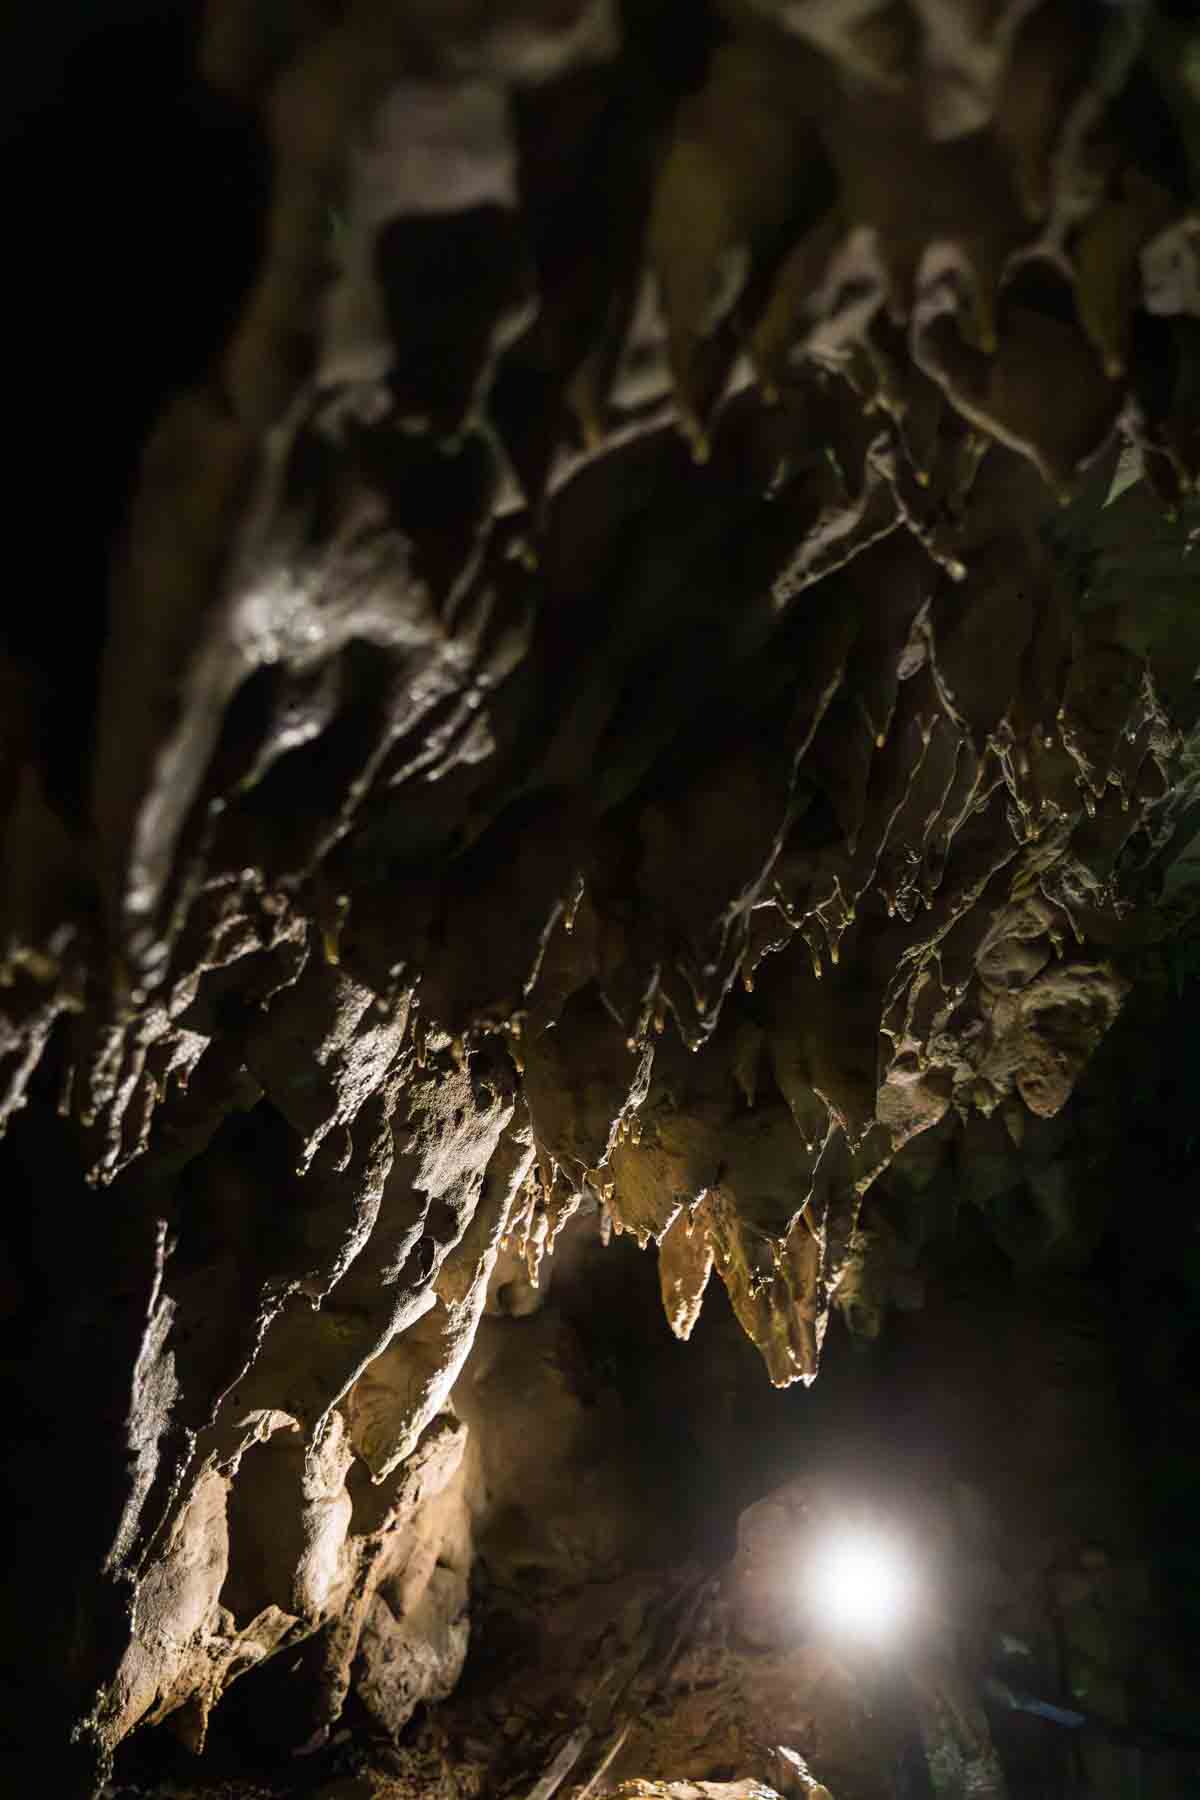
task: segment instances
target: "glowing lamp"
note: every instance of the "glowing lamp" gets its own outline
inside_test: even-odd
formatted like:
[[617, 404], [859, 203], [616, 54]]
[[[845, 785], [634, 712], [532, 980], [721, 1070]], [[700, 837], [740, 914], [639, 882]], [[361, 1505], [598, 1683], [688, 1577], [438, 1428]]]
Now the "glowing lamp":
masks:
[[824, 1625], [840, 1634], [880, 1643], [890, 1640], [912, 1618], [916, 1594], [915, 1574], [902, 1546], [882, 1532], [867, 1528], [855, 1528], [832, 1534], [815, 1545], [807, 1569], [807, 1590], [813, 1613]]

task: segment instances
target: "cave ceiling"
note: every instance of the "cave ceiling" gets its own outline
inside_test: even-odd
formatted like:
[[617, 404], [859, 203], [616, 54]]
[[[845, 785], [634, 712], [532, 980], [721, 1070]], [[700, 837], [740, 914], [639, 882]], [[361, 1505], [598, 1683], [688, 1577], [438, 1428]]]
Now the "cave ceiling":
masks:
[[[4, 832], [0, 1108], [15, 1166], [46, 1200], [12, 1265], [86, 1364], [79, 1441], [115, 1475], [77, 1549], [112, 1599], [78, 1618], [58, 1697], [89, 1769], [136, 1727], [178, 1712], [198, 1743], [217, 1699], [245, 1668], [342, 1620], [325, 1672], [335, 1717], [396, 1523], [450, 1506], [466, 1429], [446, 1407], [502, 1265], [514, 1307], [578, 1213], [656, 1256], [667, 1323], [687, 1339], [716, 1280], [775, 1387], [817, 1380], [832, 1307], [870, 1334], [920, 1279], [870, 1199], [889, 1180], [919, 1205], [939, 1170], [1029, 1167], [1151, 960], [1185, 935], [1197, 909], [1200, 388], [1200, 37], [1182, 9], [1027, 0], [730, 0], [692, 8], [641, 0], [275, 4], [213, 1], [196, 29], [169, 139], [194, 227], [164, 219], [184, 347], [142, 382], [112, 439], [106, 565], [79, 586], [74, 635], [33, 595], [0, 655], [0, 828]], [[286, 1495], [261, 1568], [228, 1569], [242, 1469]], [[1041, 1181], [1043, 1234], [1088, 1233]], [[153, 268], [157, 219], [116, 224]]]

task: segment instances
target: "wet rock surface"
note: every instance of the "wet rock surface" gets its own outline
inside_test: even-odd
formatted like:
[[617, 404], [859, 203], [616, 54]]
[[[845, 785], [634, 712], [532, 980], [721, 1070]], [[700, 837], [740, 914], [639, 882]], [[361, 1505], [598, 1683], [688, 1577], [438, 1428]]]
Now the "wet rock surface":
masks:
[[[497, 6], [216, 4], [29, 57], [30, 96], [14, 110], [22, 166], [75, 194], [70, 241], [53, 238], [30, 189], [17, 198], [47, 289], [46, 319], [98, 399], [82, 422], [79, 530], [39, 533], [0, 638], [0, 1117], [8, 1222], [0, 1287], [6, 1340], [6, 1478], [15, 1511], [5, 1712], [14, 1791], [39, 1769], [53, 1791], [91, 1793], [115, 1751], [161, 1724], [202, 1753], [211, 1722], [252, 1693], [278, 1754], [326, 1755], [347, 1707], [418, 1761], [393, 1772], [447, 1798], [525, 1779], [531, 1731], [497, 1764], [495, 1734], [523, 1715], [547, 1740], [553, 1783], [755, 1780], [805, 1792], [796, 1764], [757, 1763], [774, 1676], [729, 1649], [704, 1460], [757, 1456], [733, 1419], [747, 1389], [722, 1383], [739, 1327], [775, 1386], [804, 1402], [830, 1330], [872, 1344], [923, 1327], [963, 1209], [976, 1221], [974, 1278], [1034, 1283], [1028, 1322], [1010, 1328], [1047, 1413], [1034, 1445], [1065, 1441], [1037, 1321], [1080, 1317], [1125, 1353], [1123, 1305], [1153, 1345], [1144, 1374], [1168, 1424], [1144, 1454], [1162, 1472], [1194, 1358], [1188, 1144], [1168, 1046], [1183, 1044], [1199, 902], [1196, 852], [1197, 38], [1185, 10], [1093, 6], [713, 3], [687, 16], [653, 0]], [[1133, 1728], [1102, 1569], [1136, 1562], [1137, 1528], [1118, 1505], [1116, 1565], [1041, 1564], [1023, 1522], [1005, 1526], [1059, 1596], [1065, 1679], [1116, 1727]], [[600, 1298], [604, 1257], [659, 1246], [646, 1308], [659, 1308], [696, 1383], [634, 1376], [585, 1316], [608, 1303], [628, 1334], [633, 1301]], [[552, 1670], [578, 1716], [585, 1666], [611, 1678], [579, 1716], [556, 1735], [552, 1685], [522, 1715], [501, 1682], [485, 1754], [461, 1698], [488, 1690], [471, 1674], [471, 1620], [529, 1669]], [[987, 1724], [940, 1651], [917, 1712], [951, 1784], [992, 1765]], [[1163, 1216], [1133, 1231], [1129, 1143], [1145, 1117]], [[670, 1689], [659, 1733], [596, 1760], [644, 1684]], [[862, 1685], [841, 1683], [862, 1793], [898, 1755], [854, 1726]], [[79, 293], [83, 268], [129, 272], [117, 299], [97, 282], [89, 335], [59, 295]], [[48, 544], [79, 621], [67, 633], [45, 593]], [[63, 466], [40, 406], [27, 467]], [[1126, 1777], [1105, 1739], [1088, 1766], [1098, 1792]], [[758, 1494], [717, 1484], [725, 1535]], [[644, 1448], [676, 1418], [692, 1461]], [[1080, 1382], [1122, 1418], [1121, 1377]], [[540, 1306], [557, 1260], [566, 1297]]]

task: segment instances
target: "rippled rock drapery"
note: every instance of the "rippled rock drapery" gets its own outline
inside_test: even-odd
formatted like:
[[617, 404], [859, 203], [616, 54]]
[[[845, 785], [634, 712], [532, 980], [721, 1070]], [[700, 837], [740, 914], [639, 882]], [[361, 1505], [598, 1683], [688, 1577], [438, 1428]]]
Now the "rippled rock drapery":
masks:
[[[1190, 917], [1199, 615], [1188, 583], [1200, 322], [1193, 36], [1151, 8], [720, 4], [684, 28], [666, 7], [523, 3], [494, 8], [352, 5], [339, 14], [213, 4], [198, 43], [198, 76], [254, 133], [271, 171], [254, 279], [203, 377], [162, 397], [114, 556], [91, 714], [48, 756], [37, 657], [6, 650], [0, 768], [5, 864], [1, 1098], [17, 1181], [61, 1189], [69, 1244], [39, 1223], [13, 1279], [69, 1323], [50, 1366], [80, 1368], [83, 1455], [123, 1470], [74, 1552], [106, 1601], [61, 1601], [71, 1653], [51, 1684], [84, 1768], [141, 1721], [181, 1711], [199, 1743], [211, 1705], [247, 1666], [315, 1639], [328, 1659], [326, 1729], [389, 1580], [395, 1543], [453, 1482], [446, 1406], [503, 1243], [537, 1264], [586, 1190], [614, 1229], [659, 1242], [666, 1316], [686, 1336], [714, 1268], [775, 1383], [814, 1378], [831, 1298], [870, 1267], [859, 1202], [898, 1151], [944, 1120], [1053, 1118], [1123, 1003], [1123, 953]], [[252, 1466], [280, 1493], [280, 1541], [238, 1603], [239, 1480]], [[62, 1434], [47, 1401], [32, 1399], [31, 1441]], [[87, 802], [63, 805], [63, 761]]]

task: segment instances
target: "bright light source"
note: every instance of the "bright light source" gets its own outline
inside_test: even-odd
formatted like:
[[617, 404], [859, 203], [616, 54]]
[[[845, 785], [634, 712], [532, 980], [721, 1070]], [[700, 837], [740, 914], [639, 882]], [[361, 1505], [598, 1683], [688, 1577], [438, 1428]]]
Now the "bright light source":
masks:
[[809, 1565], [809, 1594], [815, 1612], [826, 1625], [849, 1635], [879, 1641], [889, 1638], [911, 1617], [916, 1596], [913, 1570], [901, 1547], [880, 1532], [856, 1528], [831, 1537], [816, 1546]]

